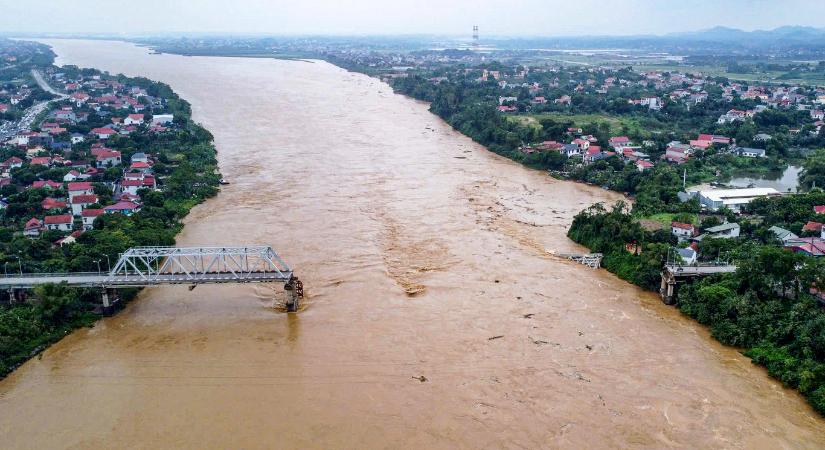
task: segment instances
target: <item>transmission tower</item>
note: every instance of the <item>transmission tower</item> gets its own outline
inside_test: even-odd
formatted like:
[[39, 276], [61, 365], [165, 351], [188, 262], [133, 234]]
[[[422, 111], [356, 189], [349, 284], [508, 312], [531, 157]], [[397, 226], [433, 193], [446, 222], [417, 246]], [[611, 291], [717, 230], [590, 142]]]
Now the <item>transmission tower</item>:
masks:
[[473, 47], [474, 49], [478, 49], [479, 45], [479, 28], [476, 24], [473, 27]]

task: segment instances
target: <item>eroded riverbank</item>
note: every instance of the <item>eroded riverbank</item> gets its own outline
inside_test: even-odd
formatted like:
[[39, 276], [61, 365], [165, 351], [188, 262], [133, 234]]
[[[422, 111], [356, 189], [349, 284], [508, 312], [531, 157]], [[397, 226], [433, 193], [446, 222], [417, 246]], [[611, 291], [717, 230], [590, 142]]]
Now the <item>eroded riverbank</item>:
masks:
[[149, 55], [147, 50], [124, 43], [53, 41], [58, 61], [147, 77], [168, 83], [193, 105], [194, 118], [215, 134], [222, 173], [233, 182], [221, 194], [192, 210], [179, 244], [257, 242], [273, 245], [295, 268], [307, 287], [306, 309], [297, 316], [272, 312], [272, 292], [262, 287], [238, 286], [165, 287], [148, 290], [121, 314], [68, 337], [0, 383], [0, 441], [12, 448], [77, 447], [415, 448], [666, 447], [819, 448], [825, 445], [825, 425], [794, 392], [786, 390], [739, 354], [712, 341], [705, 331], [647, 294], [605, 273], [555, 259], [546, 252], [576, 249], [564, 234], [574, 214], [595, 202], [617, 200], [616, 194], [579, 184], [557, 181], [490, 153], [449, 128], [421, 104], [395, 94], [381, 82], [319, 62]]

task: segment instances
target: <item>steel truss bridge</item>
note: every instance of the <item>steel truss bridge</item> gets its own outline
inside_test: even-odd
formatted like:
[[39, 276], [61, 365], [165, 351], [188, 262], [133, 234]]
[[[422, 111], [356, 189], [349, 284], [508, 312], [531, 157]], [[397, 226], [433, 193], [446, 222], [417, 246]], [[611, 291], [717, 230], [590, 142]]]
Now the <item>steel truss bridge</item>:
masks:
[[0, 278], [0, 289], [5, 288], [13, 297], [16, 291], [31, 289], [39, 285], [53, 283], [63, 283], [74, 287], [99, 288], [103, 290], [103, 308], [111, 307], [108, 298], [111, 290], [119, 288], [140, 287], [168, 284], [185, 284], [190, 285], [224, 283], [283, 283], [287, 294], [287, 310], [297, 311], [299, 298], [303, 296], [302, 284], [294, 275], [292, 270], [280, 256], [267, 246], [225, 246], [221, 247], [134, 247], [123, 253], [109, 273], [24, 273]]

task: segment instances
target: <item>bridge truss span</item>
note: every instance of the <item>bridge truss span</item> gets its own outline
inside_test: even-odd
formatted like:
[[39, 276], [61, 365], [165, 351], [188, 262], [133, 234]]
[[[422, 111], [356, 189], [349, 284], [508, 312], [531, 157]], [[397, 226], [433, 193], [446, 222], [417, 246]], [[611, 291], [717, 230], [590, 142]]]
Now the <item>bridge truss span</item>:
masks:
[[195, 282], [207, 283], [234, 282], [289, 281], [293, 274], [292, 269], [269, 246], [227, 246], [225, 247], [135, 247], [122, 254], [115, 266], [108, 275], [110, 284], [119, 284], [124, 281], [139, 281], [142, 285]]
[[101, 289], [104, 309], [110, 309], [109, 297], [119, 288], [142, 287], [169, 284], [185, 284], [192, 285], [218, 283], [283, 283], [287, 294], [287, 311], [297, 311], [299, 300], [303, 295], [303, 285], [295, 276], [289, 265], [269, 246], [210, 246], [206, 247], [134, 247], [121, 254], [114, 267], [107, 273], [25, 273], [0, 278], [0, 287], [8, 290], [11, 301], [15, 300], [20, 292], [45, 284], [65, 284], [72, 287], [95, 288]]

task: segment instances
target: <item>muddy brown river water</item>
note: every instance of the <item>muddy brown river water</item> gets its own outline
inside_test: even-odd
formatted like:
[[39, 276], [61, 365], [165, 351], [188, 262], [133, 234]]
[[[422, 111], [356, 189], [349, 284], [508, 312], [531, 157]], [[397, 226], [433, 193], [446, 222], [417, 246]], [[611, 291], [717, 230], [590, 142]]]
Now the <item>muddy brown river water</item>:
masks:
[[593, 203], [619, 199], [617, 195], [592, 187], [558, 181], [487, 152], [428, 112], [426, 105], [392, 93], [385, 83], [320, 62], [154, 55], [131, 44], [96, 41], [51, 41], [61, 62], [164, 80], [193, 105], [194, 117], [214, 133], [222, 172], [232, 182], [219, 196], [193, 209], [178, 243], [183, 244], [269, 243], [293, 266], [308, 290], [302, 312], [288, 316], [271, 308], [278, 289], [261, 286], [160, 287], [148, 289], [118, 316], [101, 320], [94, 328], [75, 332], [0, 382], [0, 448], [632, 448], [825, 448], [825, 425], [796, 393], [784, 388], [734, 350], [717, 345], [705, 331], [656, 298], [606, 273], [556, 259], [547, 252], [580, 249], [564, 236], [574, 214]]

